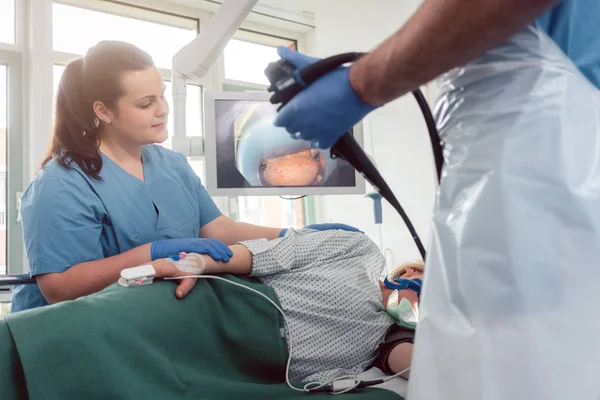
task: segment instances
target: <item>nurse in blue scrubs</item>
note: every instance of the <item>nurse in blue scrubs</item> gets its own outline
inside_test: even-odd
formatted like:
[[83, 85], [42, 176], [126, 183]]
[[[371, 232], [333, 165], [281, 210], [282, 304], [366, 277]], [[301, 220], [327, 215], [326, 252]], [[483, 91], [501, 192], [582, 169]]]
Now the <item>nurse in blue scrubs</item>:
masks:
[[[121, 270], [182, 252], [206, 253], [215, 260], [228, 262], [232, 254], [227, 245], [254, 238], [275, 239], [286, 230], [253, 225], [234, 221], [222, 215], [183, 155], [155, 144], [167, 140], [167, 117], [169, 109], [164, 97], [164, 82], [150, 56], [134, 46], [123, 42], [102, 42], [89, 50], [85, 58], [70, 63], [64, 71], [57, 94], [55, 127], [51, 148], [39, 174], [23, 195], [21, 208], [25, 244], [31, 274], [38, 284], [15, 287], [11, 311], [18, 311], [73, 299], [97, 292], [117, 281]], [[176, 295], [181, 298], [193, 287], [195, 280], [182, 280], [176, 290]], [[355, 229], [344, 225], [324, 224], [311, 227], [317, 229]]]

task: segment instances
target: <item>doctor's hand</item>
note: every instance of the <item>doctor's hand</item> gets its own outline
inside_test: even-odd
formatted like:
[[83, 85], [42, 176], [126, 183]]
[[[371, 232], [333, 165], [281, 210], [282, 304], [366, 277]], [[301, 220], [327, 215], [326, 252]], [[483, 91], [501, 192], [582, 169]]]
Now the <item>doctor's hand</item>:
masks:
[[[179, 270], [175, 264], [163, 258], [164, 259], [159, 259], [150, 263], [154, 268], [156, 272], [155, 278], [161, 278], [193, 275], [192, 273]], [[178, 281], [178, 285], [175, 290], [175, 296], [179, 299], [184, 298], [194, 287], [197, 281], [195, 278], [184, 278]]]
[[173, 255], [177, 255], [182, 252], [202, 254], [206, 254], [216, 261], [229, 262], [230, 258], [233, 254], [229, 247], [219, 240], [207, 238], [186, 238], [182, 239], [175, 239], [157, 240], [151, 244], [151, 258], [153, 261], [161, 258], [167, 258]]
[[336, 223], [323, 223], [321, 224], [314, 224], [306, 226], [305, 229], [310, 229], [322, 231], [327, 230], [341, 230], [353, 232], [363, 232], [358, 229], [349, 225]]
[[[350, 84], [349, 75], [349, 67], [339, 67], [314, 82], [291, 99], [281, 110], [274, 122], [276, 126], [284, 127], [291, 134], [299, 133], [297, 137], [308, 141], [317, 142], [317, 146], [323, 149], [331, 147], [335, 142], [368, 114], [378, 108], [364, 103], [358, 98]], [[278, 47], [278, 55], [298, 68], [302, 68], [318, 60], [318, 59], [306, 56], [285, 47]]]

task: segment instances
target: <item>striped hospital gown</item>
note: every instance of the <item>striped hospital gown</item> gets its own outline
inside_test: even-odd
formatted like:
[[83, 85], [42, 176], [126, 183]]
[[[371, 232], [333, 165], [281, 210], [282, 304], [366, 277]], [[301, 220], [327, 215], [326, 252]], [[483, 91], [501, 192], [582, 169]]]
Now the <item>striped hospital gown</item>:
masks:
[[378, 346], [394, 321], [386, 312], [382, 305], [382, 296], [378, 284], [378, 279], [385, 265], [384, 259], [375, 243], [362, 233], [338, 230], [318, 231], [306, 229], [296, 230], [289, 229], [284, 238], [269, 241], [264, 239], [241, 242], [253, 255], [253, 270], [252, 275], [275, 290], [288, 320], [289, 328], [286, 332], [286, 339], [292, 341], [293, 348], [290, 375], [290, 381], [304, 381], [321, 380], [349, 374], [357, 374], [368, 368], [377, 355]]

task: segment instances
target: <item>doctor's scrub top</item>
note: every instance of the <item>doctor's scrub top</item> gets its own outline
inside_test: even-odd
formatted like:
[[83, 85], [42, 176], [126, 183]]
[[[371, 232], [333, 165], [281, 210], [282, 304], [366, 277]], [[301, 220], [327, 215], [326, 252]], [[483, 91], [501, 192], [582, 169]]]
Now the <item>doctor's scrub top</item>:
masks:
[[564, 0], [538, 19], [537, 23], [559, 46], [581, 71], [596, 87], [600, 89], [600, 30], [599, 26], [600, 18], [600, 0]]
[[[142, 155], [144, 182], [124, 170], [108, 157], [102, 155], [103, 164], [100, 174], [102, 182], [89, 177], [74, 163], [71, 170], [62, 167], [53, 159], [41, 171], [24, 193], [21, 209], [24, 239], [31, 275], [62, 272], [77, 264], [113, 256], [159, 239], [187, 238], [199, 237], [199, 228], [220, 216], [220, 212], [184, 156], [157, 145], [143, 147]], [[12, 302], [12, 312], [48, 305], [37, 284], [15, 286]]]

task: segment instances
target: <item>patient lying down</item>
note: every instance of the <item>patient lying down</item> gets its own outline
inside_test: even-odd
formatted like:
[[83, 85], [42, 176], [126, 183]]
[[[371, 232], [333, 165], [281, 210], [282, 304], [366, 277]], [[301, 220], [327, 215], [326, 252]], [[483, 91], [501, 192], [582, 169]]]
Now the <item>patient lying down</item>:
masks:
[[[230, 247], [233, 255], [228, 263], [217, 262], [203, 254], [206, 265], [205, 274], [235, 274], [255, 277], [275, 290], [288, 322], [287, 341], [291, 340], [293, 345], [290, 373], [290, 381], [307, 381], [328, 379], [344, 375], [358, 374], [374, 365], [389, 374], [397, 373], [409, 367], [412, 353], [413, 330], [398, 326], [396, 313], [387, 313], [388, 298], [395, 302], [405, 297], [416, 310], [419, 295], [412, 289], [394, 291], [378, 280], [386, 264], [377, 246], [365, 234], [338, 230], [319, 231], [304, 229], [296, 231], [290, 229], [283, 238], [269, 241], [265, 239], [247, 241]], [[190, 275], [166, 260], [158, 260], [152, 263], [159, 277]], [[397, 277], [412, 279], [422, 277], [422, 264], [404, 266], [392, 273]], [[177, 290], [188, 290], [181, 284]], [[178, 298], [186, 294], [178, 293]]]

